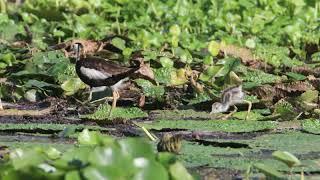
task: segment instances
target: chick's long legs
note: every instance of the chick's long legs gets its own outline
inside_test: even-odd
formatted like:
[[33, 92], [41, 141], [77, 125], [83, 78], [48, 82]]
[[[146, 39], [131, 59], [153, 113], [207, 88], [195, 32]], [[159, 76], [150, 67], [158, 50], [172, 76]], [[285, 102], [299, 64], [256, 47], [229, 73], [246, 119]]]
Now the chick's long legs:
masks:
[[242, 101], [248, 104], [248, 108], [245, 120], [248, 120], [249, 114], [251, 110], [252, 106], [252, 103], [250, 101], [244, 100]]
[[233, 115], [233, 114], [237, 112], [238, 108], [234, 105], [233, 104], [234, 110], [225, 116], [224, 115], [223, 119], [227, 119]]
[[109, 112], [109, 117], [111, 117], [113, 109], [116, 107], [117, 100], [120, 98], [119, 92], [116, 90], [114, 90], [113, 93], [113, 99], [112, 106]]

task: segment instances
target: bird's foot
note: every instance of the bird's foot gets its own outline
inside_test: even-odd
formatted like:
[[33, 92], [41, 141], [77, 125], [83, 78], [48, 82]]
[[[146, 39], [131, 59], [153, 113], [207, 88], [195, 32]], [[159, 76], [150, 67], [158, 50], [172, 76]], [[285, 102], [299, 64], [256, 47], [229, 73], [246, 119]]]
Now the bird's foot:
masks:
[[111, 108], [109, 112], [109, 119], [112, 115], [113, 108], [114, 110], [116, 107], [117, 100], [121, 97], [120, 96], [118, 92], [119, 91], [113, 91], [113, 100]]

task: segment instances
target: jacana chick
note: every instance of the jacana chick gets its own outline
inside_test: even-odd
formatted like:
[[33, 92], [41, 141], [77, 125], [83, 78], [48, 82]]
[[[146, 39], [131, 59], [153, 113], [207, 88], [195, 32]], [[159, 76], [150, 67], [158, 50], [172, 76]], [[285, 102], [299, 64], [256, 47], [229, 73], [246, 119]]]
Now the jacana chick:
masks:
[[121, 66], [113, 62], [97, 57], [85, 57], [81, 56], [81, 52], [82, 44], [74, 44], [73, 48], [75, 52], [76, 58], [76, 72], [80, 79], [86, 84], [90, 86], [90, 90], [89, 101], [91, 100], [92, 96], [92, 89], [104, 87], [109, 86], [112, 90], [113, 96], [113, 100], [111, 109], [109, 115], [110, 118], [112, 111], [116, 106], [117, 100], [119, 99], [119, 95], [118, 91], [123, 88], [128, 80], [133, 77], [148, 76], [147, 78], [154, 79], [152, 70], [150, 68], [146, 68], [146, 66], [141, 66], [141, 64], [131, 68], [127, 67]]
[[246, 119], [248, 119], [249, 114], [251, 110], [252, 104], [251, 102], [244, 99], [245, 95], [245, 94], [242, 89], [242, 85], [238, 85], [225, 89], [221, 94], [221, 102], [217, 102], [212, 105], [212, 109], [210, 113], [211, 114], [216, 113], [220, 113], [228, 111], [228, 108], [229, 110], [230, 106], [234, 106], [235, 110], [226, 116], [229, 117], [234, 113], [237, 111], [237, 107], [234, 105], [238, 104], [243, 103], [243, 102], [248, 103], [248, 109], [245, 120]]

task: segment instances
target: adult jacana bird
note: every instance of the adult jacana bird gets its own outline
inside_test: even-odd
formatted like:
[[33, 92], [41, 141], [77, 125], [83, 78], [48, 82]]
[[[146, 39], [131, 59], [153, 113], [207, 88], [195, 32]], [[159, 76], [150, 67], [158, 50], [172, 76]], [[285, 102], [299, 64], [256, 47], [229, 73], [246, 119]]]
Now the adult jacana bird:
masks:
[[230, 106], [234, 106], [235, 110], [228, 115], [226, 116], [228, 117], [230, 116], [237, 111], [237, 107], [234, 105], [238, 104], [243, 103], [243, 102], [248, 103], [248, 109], [245, 120], [246, 119], [248, 119], [248, 116], [251, 110], [252, 105], [251, 102], [244, 99], [245, 95], [245, 94], [242, 89], [242, 85], [238, 85], [225, 89], [221, 94], [221, 102], [217, 102], [212, 105], [212, 110], [210, 114], [215, 113], [220, 113], [228, 111], [228, 108], [229, 110]]
[[89, 101], [91, 101], [92, 93], [95, 89], [103, 87], [110, 87], [112, 91], [113, 96], [112, 97], [113, 100], [111, 109], [109, 115], [110, 118], [112, 111], [116, 106], [117, 100], [119, 99], [119, 95], [118, 91], [124, 87], [127, 81], [133, 78], [143, 78], [153, 80], [154, 78], [153, 72], [150, 67], [144, 64], [142, 59], [135, 60], [135, 64], [131, 67], [127, 67], [121, 66], [111, 61], [101, 58], [92, 56], [88, 57], [81, 56], [81, 49], [83, 48], [81, 44], [73, 44], [73, 49], [76, 56], [76, 72], [80, 79], [86, 84], [90, 86], [90, 90]]

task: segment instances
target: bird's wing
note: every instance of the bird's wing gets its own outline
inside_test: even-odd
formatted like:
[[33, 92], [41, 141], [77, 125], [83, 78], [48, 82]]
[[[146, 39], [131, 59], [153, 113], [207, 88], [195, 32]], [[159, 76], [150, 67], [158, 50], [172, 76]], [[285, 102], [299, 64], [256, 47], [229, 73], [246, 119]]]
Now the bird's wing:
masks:
[[119, 75], [130, 71], [132, 69], [130, 68], [124, 67], [110, 61], [108, 61], [104, 59], [96, 57], [87, 57], [87, 58], [80, 60], [82, 61], [81, 63], [82, 65], [80, 69], [82, 73], [87, 74], [85, 75], [90, 76], [91, 79], [105, 79]]
[[85, 74], [88, 78], [93, 79], [106, 79], [112, 77], [112, 74], [106, 72], [102, 72], [98, 70], [91, 68], [85, 67], [81, 67], [80, 70], [83, 73], [81, 74]]

